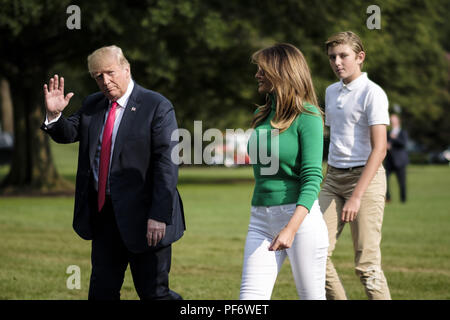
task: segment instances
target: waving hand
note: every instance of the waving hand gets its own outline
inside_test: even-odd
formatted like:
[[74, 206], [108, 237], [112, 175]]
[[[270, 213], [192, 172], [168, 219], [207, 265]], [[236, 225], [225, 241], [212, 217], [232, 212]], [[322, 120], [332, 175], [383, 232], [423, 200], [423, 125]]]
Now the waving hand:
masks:
[[59, 115], [65, 108], [68, 104], [74, 93], [71, 92], [64, 96], [64, 78], [62, 77], [58, 80], [58, 75], [54, 75], [54, 77], [49, 80], [49, 84], [44, 84], [44, 90], [45, 104], [47, 112], [47, 117], [49, 121], [59, 116]]

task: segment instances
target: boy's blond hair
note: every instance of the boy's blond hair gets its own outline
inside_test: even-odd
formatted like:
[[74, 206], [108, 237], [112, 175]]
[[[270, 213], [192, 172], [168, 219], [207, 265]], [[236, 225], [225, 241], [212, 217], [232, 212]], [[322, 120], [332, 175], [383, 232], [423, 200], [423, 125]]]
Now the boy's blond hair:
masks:
[[[325, 46], [326, 54], [328, 54], [328, 49], [335, 46], [344, 44], [345, 45], [349, 45], [356, 54], [358, 54], [362, 51], [365, 51], [361, 40], [359, 36], [358, 35], [351, 31], [343, 31], [345, 32], [340, 32], [331, 36], [325, 43]], [[361, 69], [363, 65], [364, 64], [361, 64]]]

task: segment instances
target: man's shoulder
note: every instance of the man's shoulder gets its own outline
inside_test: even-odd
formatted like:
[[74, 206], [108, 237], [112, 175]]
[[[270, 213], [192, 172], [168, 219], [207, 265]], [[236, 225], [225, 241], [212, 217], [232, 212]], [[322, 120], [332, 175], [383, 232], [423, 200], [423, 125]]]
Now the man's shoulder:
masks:
[[139, 99], [141, 99], [145, 102], [155, 104], [160, 104], [164, 102], [165, 102], [171, 105], [171, 104], [170, 100], [160, 93], [143, 87], [136, 83], [135, 84], [135, 89]]
[[98, 92], [96, 92], [89, 95], [84, 99], [84, 104], [94, 104], [99, 102], [100, 100], [105, 99], [105, 98], [104, 94], [100, 91]]

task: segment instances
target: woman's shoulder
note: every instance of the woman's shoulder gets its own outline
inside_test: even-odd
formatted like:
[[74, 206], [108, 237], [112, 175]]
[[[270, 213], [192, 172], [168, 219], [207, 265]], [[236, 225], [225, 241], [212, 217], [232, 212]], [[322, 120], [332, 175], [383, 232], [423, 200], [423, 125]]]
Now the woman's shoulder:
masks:
[[318, 106], [316, 106], [310, 103], [305, 103], [304, 106], [305, 111], [300, 114], [297, 118], [296, 120], [298, 128], [302, 128], [306, 127], [319, 125], [321, 126], [323, 125], [323, 121], [322, 114]]
[[307, 102], [305, 102], [303, 106], [305, 110], [305, 111], [301, 113], [299, 118], [303, 117], [304, 116], [313, 116], [321, 118], [321, 112], [318, 106], [312, 104]]

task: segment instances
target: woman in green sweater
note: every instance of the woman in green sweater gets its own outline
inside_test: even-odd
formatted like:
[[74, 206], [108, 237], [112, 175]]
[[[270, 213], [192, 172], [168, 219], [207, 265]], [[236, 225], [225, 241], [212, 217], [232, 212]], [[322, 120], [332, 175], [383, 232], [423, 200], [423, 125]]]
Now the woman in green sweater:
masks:
[[[275, 280], [285, 258], [289, 257], [298, 294], [301, 299], [325, 299], [325, 277], [328, 242], [327, 230], [317, 200], [322, 178], [323, 128], [323, 115], [318, 106], [308, 66], [300, 50], [289, 44], [279, 44], [253, 53], [252, 60], [259, 67], [255, 76], [258, 82], [258, 93], [266, 95], [266, 104], [258, 108], [254, 115], [252, 126], [254, 130], [249, 140], [249, 152], [255, 175], [255, 186], [252, 201], [250, 222], [245, 246], [240, 299], [250, 300], [270, 299]], [[278, 162], [278, 171], [270, 172], [267, 162], [260, 156], [270, 151], [270, 157]]]

